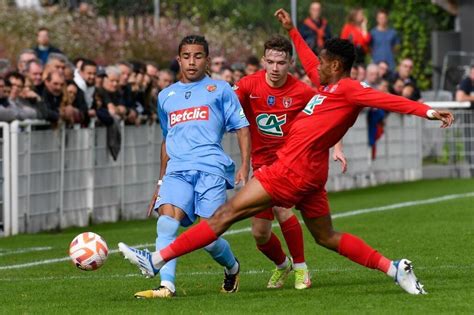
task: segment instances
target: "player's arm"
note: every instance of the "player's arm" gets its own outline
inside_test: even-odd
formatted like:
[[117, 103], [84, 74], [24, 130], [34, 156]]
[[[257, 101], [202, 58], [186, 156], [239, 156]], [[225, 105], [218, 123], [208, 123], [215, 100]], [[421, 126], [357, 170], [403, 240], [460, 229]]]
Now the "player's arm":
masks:
[[344, 174], [347, 170], [347, 161], [345, 155], [343, 151], [343, 145], [342, 138], [333, 148], [333, 154], [332, 156], [334, 161], [340, 161], [341, 163], [342, 174], [343, 172]]
[[442, 121], [441, 127], [444, 128], [451, 126], [454, 120], [453, 114], [448, 111], [440, 111], [432, 109], [430, 106], [414, 101], [407, 99], [403, 97], [382, 92], [366, 86], [356, 81], [352, 81], [348, 87], [345, 95], [349, 103], [364, 107], [373, 107], [403, 114], [410, 114], [429, 119]]
[[320, 82], [319, 75], [317, 69], [319, 62], [318, 58], [311, 49], [306, 43], [299, 32], [294, 26], [292, 19], [288, 12], [283, 9], [280, 9], [275, 12], [275, 15], [278, 19], [284, 28], [287, 30], [292, 41], [295, 46], [296, 51], [300, 59], [304, 69], [306, 73], [312, 82], [316, 87], [320, 87]]
[[243, 183], [241, 184], [245, 185], [248, 180], [250, 169], [250, 155], [251, 141], [250, 132], [248, 127], [243, 127], [245, 128], [238, 129], [236, 132], [238, 139], [241, 156], [241, 166], [236, 175], [235, 184]]

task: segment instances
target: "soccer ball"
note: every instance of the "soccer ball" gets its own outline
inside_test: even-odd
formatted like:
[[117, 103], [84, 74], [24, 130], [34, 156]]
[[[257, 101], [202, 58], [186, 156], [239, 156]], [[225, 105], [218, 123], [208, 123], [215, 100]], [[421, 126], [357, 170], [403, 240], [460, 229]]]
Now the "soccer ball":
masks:
[[106, 260], [108, 255], [108, 247], [104, 239], [100, 235], [90, 232], [85, 232], [76, 236], [71, 243], [69, 249], [69, 255], [72, 260], [73, 264], [77, 267], [82, 270], [89, 271], [95, 270], [102, 266]]

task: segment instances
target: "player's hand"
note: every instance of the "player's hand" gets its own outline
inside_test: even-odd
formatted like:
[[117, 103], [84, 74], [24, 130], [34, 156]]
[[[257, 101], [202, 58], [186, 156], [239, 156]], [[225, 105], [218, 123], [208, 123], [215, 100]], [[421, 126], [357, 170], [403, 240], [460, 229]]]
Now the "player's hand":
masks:
[[341, 163], [342, 173], [345, 173], [347, 170], [347, 161], [345, 157], [344, 152], [336, 146], [334, 148], [332, 157], [334, 161], [340, 161]]
[[451, 126], [454, 121], [454, 117], [452, 113], [448, 111], [435, 111], [433, 114], [435, 120], [440, 120], [442, 123], [441, 128], [446, 128]]
[[154, 209], [155, 209], [155, 205], [157, 198], [158, 198], [161, 185], [158, 185], [157, 183], [155, 190], [155, 191], [152, 197], [148, 206], [147, 213], [147, 217], [148, 217], [152, 214]]
[[244, 185], [247, 183], [249, 176], [249, 172], [250, 170], [248, 166], [241, 166], [237, 172], [236, 174], [235, 181], [235, 185], [239, 185], [240, 184]]
[[282, 25], [287, 31], [288, 31], [295, 27], [294, 26], [290, 15], [287, 11], [281, 8], [282, 9], [278, 9], [274, 14]]

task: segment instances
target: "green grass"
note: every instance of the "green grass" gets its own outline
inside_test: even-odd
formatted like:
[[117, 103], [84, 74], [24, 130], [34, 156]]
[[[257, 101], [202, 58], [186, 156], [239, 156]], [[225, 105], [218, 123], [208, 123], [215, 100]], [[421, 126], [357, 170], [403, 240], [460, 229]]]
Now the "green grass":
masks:
[[[222, 279], [222, 269], [202, 250], [181, 258], [178, 264], [177, 287], [178, 298], [170, 300], [134, 300], [133, 292], [156, 286], [157, 280], [141, 278], [136, 269], [117, 254], [111, 254], [105, 265], [95, 272], [82, 272], [66, 261], [20, 269], [0, 270], [0, 313], [5, 314], [69, 314], [104, 313], [127, 314], [145, 313], [182, 314], [219, 314], [256, 313], [260, 314], [375, 313], [474, 313], [474, 197], [467, 197], [447, 201], [334, 219], [336, 229], [359, 235], [389, 258], [409, 257], [414, 263], [417, 274], [430, 294], [425, 296], [409, 296], [382, 273], [361, 267], [334, 253], [315, 245], [310, 235], [305, 231], [305, 248], [308, 265], [312, 271], [313, 288], [299, 292], [292, 288], [293, 275], [282, 290], [266, 290], [265, 286], [273, 267], [269, 261], [257, 251], [249, 233], [234, 234], [226, 237], [242, 264], [241, 288], [237, 294], [223, 295], [218, 292]], [[18, 236], [0, 239], [0, 267], [48, 259], [65, 257], [69, 243], [76, 234], [88, 230], [98, 233], [106, 239], [110, 248], [115, 248], [118, 240], [132, 244], [153, 243], [155, 238], [155, 220], [96, 225], [88, 228], [74, 228], [58, 233], [46, 233]], [[329, 194], [333, 213], [380, 206], [407, 201], [427, 199], [443, 195], [474, 192], [474, 179], [425, 181], [381, 186], [374, 188]], [[51, 246], [50, 250], [20, 254], [7, 254], [10, 249]], [[249, 222], [245, 221], [234, 225], [232, 229], [247, 227]]]

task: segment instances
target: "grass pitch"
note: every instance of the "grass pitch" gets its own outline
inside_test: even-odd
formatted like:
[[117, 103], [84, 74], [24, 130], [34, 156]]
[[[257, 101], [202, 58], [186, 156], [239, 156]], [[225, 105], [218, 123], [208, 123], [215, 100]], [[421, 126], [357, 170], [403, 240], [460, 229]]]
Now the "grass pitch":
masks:
[[[156, 286], [159, 279], [144, 279], [136, 269], [116, 253], [110, 254], [106, 265], [94, 272], [81, 271], [65, 260], [70, 241], [80, 232], [93, 231], [103, 236], [112, 250], [120, 240], [132, 245], [155, 243], [155, 220], [124, 222], [69, 229], [60, 233], [44, 233], [33, 235], [22, 235], [0, 239], [0, 313], [11, 314], [75, 314], [96, 313], [135, 314], [139, 313], [186, 314], [230, 314], [377, 313], [474, 313], [474, 196], [458, 196], [462, 194], [474, 192], [474, 179], [425, 181], [380, 186], [373, 188], [329, 194], [333, 214], [352, 213], [351, 217], [335, 217], [334, 224], [337, 229], [358, 235], [389, 258], [408, 258], [413, 261], [416, 273], [430, 294], [425, 296], [410, 296], [380, 272], [365, 269], [336, 254], [316, 245], [305, 228], [305, 249], [307, 262], [312, 272], [313, 288], [298, 292], [291, 286], [295, 276], [291, 275], [283, 289], [269, 290], [265, 288], [273, 266], [256, 248], [249, 232], [245, 231], [226, 236], [242, 265], [241, 286], [237, 294], [225, 295], [219, 293], [223, 270], [202, 250], [180, 258], [178, 263], [177, 282], [177, 297], [169, 300], [137, 300], [132, 297], [134, 292]], [[419, 201], [456, 194], [456, 198], [424, 204]], [[383, 206], [402, 203], [408, 201], [418, 201], [413, 205], [406, 204], [386, 211], [380, 211]], [[248, 219], [233, 226], [232, 230], [242, 230], [250, 225]], [[379, 207], [375, 212], [355, 214], [349, 211]]]

